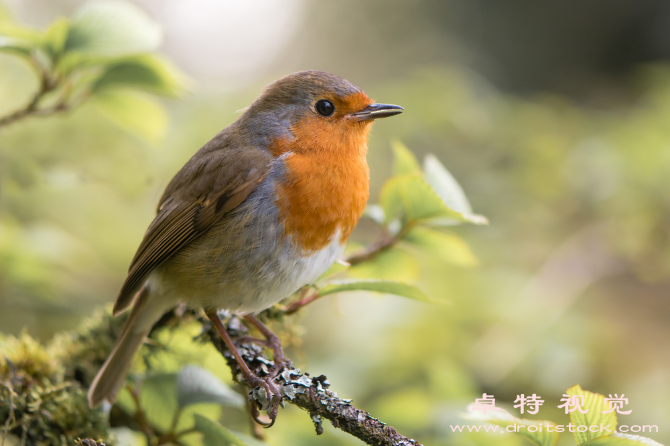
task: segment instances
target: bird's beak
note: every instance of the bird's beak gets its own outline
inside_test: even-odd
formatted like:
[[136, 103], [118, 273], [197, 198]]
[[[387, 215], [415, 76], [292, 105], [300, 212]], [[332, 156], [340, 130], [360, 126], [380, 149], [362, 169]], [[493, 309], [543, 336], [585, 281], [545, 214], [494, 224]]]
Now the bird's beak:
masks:
[[360, 122], [370, 120], [392, 116], [399, 114], [403, 112], [404, 108], [400, 106], [388, 104], [382, 104], [374, 103], [367, 106], [364, 110], [352, 114], [353, 118]]

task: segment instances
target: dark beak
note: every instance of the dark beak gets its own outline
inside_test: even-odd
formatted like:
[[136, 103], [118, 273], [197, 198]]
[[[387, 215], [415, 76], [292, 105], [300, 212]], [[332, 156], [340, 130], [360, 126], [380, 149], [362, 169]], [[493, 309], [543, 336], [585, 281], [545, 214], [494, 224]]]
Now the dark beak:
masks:
[[388, 104], [383, 104], [373, 103], [360, 112], [353, 113], [352, 116], [359, 121], [373, 120], [379, 118], [390, 117], [399, 114], [403, 112], [404, 108], [400, 106]]

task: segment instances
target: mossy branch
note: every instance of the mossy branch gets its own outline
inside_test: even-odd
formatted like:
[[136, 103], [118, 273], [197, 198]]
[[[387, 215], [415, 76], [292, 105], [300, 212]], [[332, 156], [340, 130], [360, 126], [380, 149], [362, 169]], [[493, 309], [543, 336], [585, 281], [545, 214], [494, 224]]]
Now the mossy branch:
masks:
[[[284, 396], [283, 401], [306, 410], [312, 418], [317, 434], [323, 433], [322, 419], [328, 419], [333, 426], [356, 437], [370, 445], [389, 446], [421, 446], [418, 442], [402, 435], [393, 427], [386, 424], [364, 411], [353, 406], [350, 400], [340, 398], [337, 393], [329, 389], [330, 385], [324, 375], [312, 377], [307, 373], [301, 373], [299, 369], [288, 367], [276, 376], [274, 384], [279, 388]], [[256, 344], [241, 342], [247, 332], [247, 328], [233, 315], [226, 327], [237, 348], [250, 370], [257, 376], [267, 376], [274, 365], [271, 359], [264, 355], [262, 349]], [[226, 360], [236, 382], [245, 384], [244, 377], [237, 362], [207, 318], [203, 316], [199, 319], [204, 327], [209, 327], [207, 332], [213, 344]], [[264, 409], [269, 403], [263, 391], [253, 388], [249, 395]]]

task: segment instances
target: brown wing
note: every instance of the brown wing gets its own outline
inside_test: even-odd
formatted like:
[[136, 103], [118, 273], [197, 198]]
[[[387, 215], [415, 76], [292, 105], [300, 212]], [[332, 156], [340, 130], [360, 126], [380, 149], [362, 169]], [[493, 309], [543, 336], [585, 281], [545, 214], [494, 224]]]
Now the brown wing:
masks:
[[113, 311], [115, 315], [125, 310], [132, 303], [135, 292], [145, 281], [149, 273], [186, 245], [204, 233], [223, 215], [241, 203], [267, 175], [272, 158], [266, 151], [253, 148], [234, 149], [228, 148], [216, 150], [202, 150], [191, 159], [172, 180], [160, 201], [157, 216], [149, 227], [131, 263], [128, 274], [117, 299]]

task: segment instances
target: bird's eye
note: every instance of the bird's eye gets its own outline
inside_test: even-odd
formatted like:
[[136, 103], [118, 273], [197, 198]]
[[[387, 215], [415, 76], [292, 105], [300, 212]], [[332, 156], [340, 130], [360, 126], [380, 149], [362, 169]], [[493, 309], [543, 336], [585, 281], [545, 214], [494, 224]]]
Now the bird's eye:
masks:
[[333, 103], [327, 100], [322, 99], [322, 100], [317, 101], [315, 107], [317, 112], [323, 116], [327, 117], [332, 115], [334, 113], [335, 109]]

